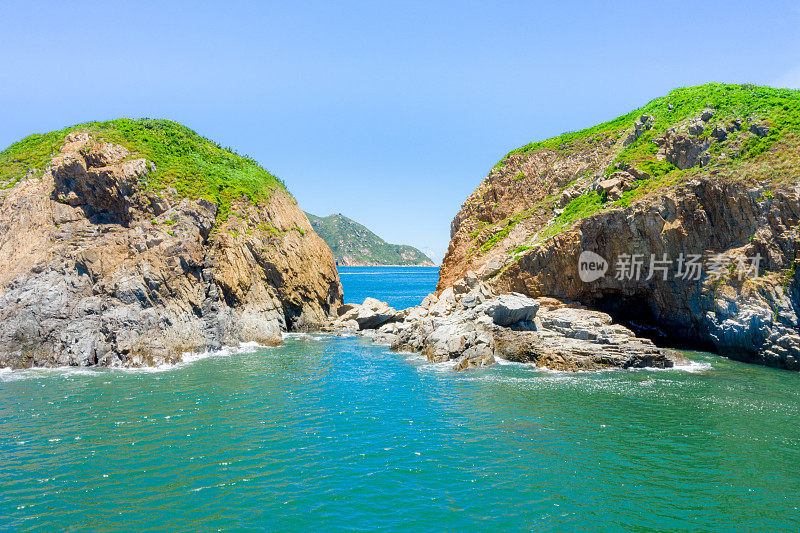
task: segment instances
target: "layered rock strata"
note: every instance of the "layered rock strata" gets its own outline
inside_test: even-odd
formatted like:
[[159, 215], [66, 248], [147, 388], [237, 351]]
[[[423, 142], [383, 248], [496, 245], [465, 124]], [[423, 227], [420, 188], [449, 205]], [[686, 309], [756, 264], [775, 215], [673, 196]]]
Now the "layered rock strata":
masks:
[[[736, 359], [792, 370], [800, 370], [800, 278], [796, 267], [800, 201], [799, 171], [800, 135], [795, 117], [800, 116], [800, 92], [759, 87], [714, 85], [680, 89], [648, 104], [643, 110], [595, 127], [527, 146], [505, 156], [464, 203], [451, 225], [451, 242], [440, 272], [439, 294], [472, 270], [498, 293], [515, 291], [533, 297], [550, 297], [577, 302], [612, 315], [614, 319], [663, 344], [687, 345], [712, 350]], [[583, 252], [591, 252], [605, 262], [606, 272], [597, 279], [584, 281], [578, 268]], [[625, 260], [641, 262], [635, 272], [619, 272]], [[699, 263], [696, 275], [684, 275], [687, 260]]]
[[143, 186], [155, 166], [144, 158], [135, 158], [122, 146], [97, 141], [88, 131], [71, 133], [42, 176], [30, 176], [0, 194], [0, 366], [20, 367], [69, 365], [136, 366], [179, 361], [183, 352], [211, 350], [244, 341], [280, 344], [282, 331], [313, 327], [324, 322], [341, 303], [341, 289], [332, 253], [314, 232], [295, 200], [284, 190], [276, 190], [267, 201], [254, 203], [244, 198], [233, 203], [230, 216], [220, 224], [215, 203], [178, 197], [176, 190], [156, 193]]

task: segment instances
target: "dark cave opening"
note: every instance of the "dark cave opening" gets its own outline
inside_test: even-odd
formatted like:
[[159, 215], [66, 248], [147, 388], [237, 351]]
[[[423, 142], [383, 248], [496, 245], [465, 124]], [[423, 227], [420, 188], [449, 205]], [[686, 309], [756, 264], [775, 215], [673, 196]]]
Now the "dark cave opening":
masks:
[[715, 345], [701, 336], [698, 325], [688, 325], [656, 318], [647, 297], [643, 295], [623, 296], [614, 294], [605, 296], [587, 303], [588, 307], [610, 314], [614, 322], [622, 325], [632, 330], [636, 336], [651, 339], [658, 347], [688, 350], [705, 351], [719, 353]]

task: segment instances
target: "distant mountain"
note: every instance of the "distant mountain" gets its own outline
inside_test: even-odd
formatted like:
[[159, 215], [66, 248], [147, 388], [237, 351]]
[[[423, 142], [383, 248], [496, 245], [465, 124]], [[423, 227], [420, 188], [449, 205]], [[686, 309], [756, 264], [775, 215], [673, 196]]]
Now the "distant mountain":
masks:
[[390, 244], [362, 225], [340, 214], [336, 214], [325, 217], [320, 217], [307, 213], [306, 214], [314, 230], [328, 244], [339, 266], [389, 265], [434, 266], [433, 261], [421, 251], [411, 246]]

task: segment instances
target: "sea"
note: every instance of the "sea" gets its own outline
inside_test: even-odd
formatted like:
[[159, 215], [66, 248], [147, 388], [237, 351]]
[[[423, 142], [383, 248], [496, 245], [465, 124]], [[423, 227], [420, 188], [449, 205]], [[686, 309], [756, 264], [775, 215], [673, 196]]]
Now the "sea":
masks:
[[[214, 353], [193, 354], [179, 365], [121, 370], [75, 368], [0, 370], [0, 529], [15, 531], [201, 531], [224, 530], [310, 531], [800, 531], [800, 374], [745, 364], [703, 352], [686, 352], [692, 364], [677, 369], [565, 373], [505, 362], [487, 368], [456, 373], [449, 364], [430, 364], [420, 355], [393, 352], [357, 336], [287, 334], [284, 346], [268, 348], [250, 344]], [[341, 268], [346, 302], [358, 302], [371, 295], [399, 308], [417, 304], [436, 286], [436, 268]]]

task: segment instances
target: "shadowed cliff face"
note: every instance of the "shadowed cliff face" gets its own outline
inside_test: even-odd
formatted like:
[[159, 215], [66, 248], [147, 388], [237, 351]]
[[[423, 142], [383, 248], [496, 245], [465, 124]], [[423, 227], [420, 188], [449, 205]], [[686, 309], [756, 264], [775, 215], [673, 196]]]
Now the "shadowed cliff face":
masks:
[[[452, 223], [450, 246], [440, 272], [439, 293], [472, 271], [500, 292], [511, 291], [575, 301], [607, 312], [647, 336], [664, 343], [711, 347], [733, 358], [800, 371], [799, 288], [796, 268], [800, 196], [797, 178], [800, 168], [800, 93], [745, 86], [706, 86], [681, 90], [650, 103], [641, 111], [595, 128], [525, 147], [506, 156], [466, 201]], [[581, 281], [579, 259], [583, 251], [593, 252], [607, 261], [607, 274], [595, 280]], [[701, 274], [695, 279], [676, 276], [679, 257], [699, 256]], [[633, 256], [642, 258], [641, 277], [617, 276], [620, 259]], [[660, 270], [650, 277], [650, 258], [669, 260], [666, 281]], [[758, 262], [758, 272], [740, 273], [742, 258]]]
[[[493, 284], [504, 289], [579, 301], [587, 305], [606, 310], [621, 319], [651, 329], [649, 334], [657, 340], [673, 343], [705, 343], [732, 357], [790, 369], [800, 369], [796, 359], [800, 342], [797, 335], [798, 321], [797, 277], [792, 269], [797, 252], [800, 190], [794, 186], [774, 191], [771, 199], [763, 199], [761, 190], [733, 184], [718, 184], [710, 180], [697, 180], [648, 202], [637, 203], [632, 208], [590, 216], [547, 242], [535, 246], [493, 279]], [[700, 256], [705, 274], [698, 279], [678, 279], [675, 275], [676, 262], [672, 264], [666, 280], [660, 270], [649, 280], [649, 258], [679, 258], [682, 254]], [[582, 282], [579, 271], [579, 256], [587, 249], [610, 261], [608, 274], [593, 282]], [[635, 253], [644, 258], [640, 279], [619, 279], [614, 270], [618, 259]], [[760, 257], [758, 278], [736, 273], [741, 257], [748, 258]], [[713, 262], [721, 260], [727, 270], [718, 280], [709, 274]]]
[[179, 360], [182, 352], [214, 349], [239, 342], [281, 343], [281, 331], [306, 328], [322, 322], [341, 304], [342, 293], [332, 253], [313, 231], [291, 194], [276, 189], [268, 199], [253, 203], [244, 198], [233, 202], [226, 220], [218, 225], [217, 206], [205, 200], [181, 199], [174, 190], [161, 193], [147, 191], [143, 185], [155, 165], [142, 158], [133, 158], [123, 146], [97, 142], [88, 132], [72, 132], [43, 175], [21, 181], [0, 195], [0, 366], [108, 365], [148, 365]]

